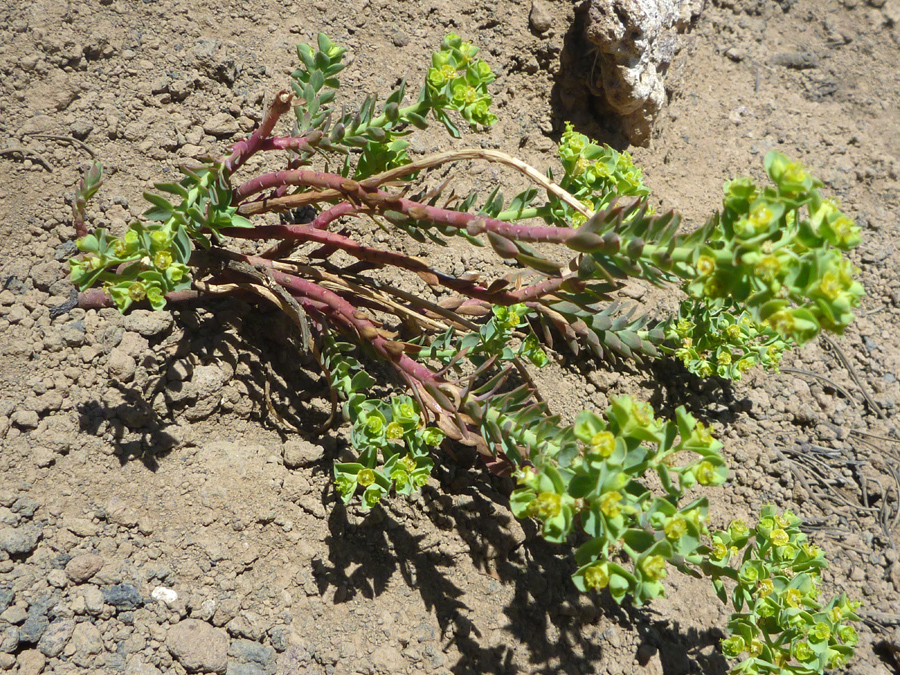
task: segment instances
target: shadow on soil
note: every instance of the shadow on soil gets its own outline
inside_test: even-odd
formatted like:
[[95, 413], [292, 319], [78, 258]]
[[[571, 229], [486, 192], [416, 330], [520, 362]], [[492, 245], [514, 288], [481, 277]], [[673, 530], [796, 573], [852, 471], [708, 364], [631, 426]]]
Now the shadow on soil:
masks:
[[[442, 492], [426, 488], [417, 504], [394, 500], [365, 514], [339, 503], [331, 509], [328, 560], [312, 562], [319, 593], [340, 604], [359, 594], [369, 599], [385, 593], [392, 577], [398, 571], [409, 588], [419, 594], [440, 625], [444, 647], [455, 646], [461, 656], [455, 664], [446, 664], [443, 654], [423, 655], [433, 668], [447, 668], [454, 673], [512, 674], [520, 671], [523, 646], [529, 664], [538, 673], [598, 673], [609, 633], [600, 627], [602, 616], [622, 628], [622, 632], [641, 635], [634, 655], [638, 663], [646, 663], [657, 654], [665, 675], [705, 674], [725, 675], [728, 663], [709, 646], [717, 645], [723, 634], [717, 630], [702, 632], [682, 630], [677, 623], [651, 620], [648, 612], [615, 603], [607, 593], [594, 598], [580, 593], [569, 579], [573, 561], [539, 538], [531, 523], [522, 523], [525, 530], [519, 529], [510, 513], [506, 497], [513, 483], [480, 472], [474, 456], [459, 456], [457, 462], [437, 466], [434, 473], [444, 486]], [[466, 592], [455, 583], [454, 554], [445, 550], [448, 539], [440, 535], [442, 531], [453, 531], [467, 543], [469, 557], [485, 578], [474, 583], [486, 594], [498, 593], [497, 621], [472, 616], [464, 598]], [[506, 636], [501, 642], [482, 632], [487, 625], [499, 627]], [[502, 586], [513, 586], [513, 598], [503, 607], [499, 606]], [[417, 532], [416, 519], [430, 520], [426, 533]]]
[[[434, 668], [448, 668], [454, 673], [518, 673], [523, 647], [530, 666], [540, 673], [597, 673], [613, 623], [625, 633], [641, 636], [633, 658], [642, 665], [657, 657], [665, 675], [696, 673], [725, 675], [727, 662], [709, 647], [718, 643], [721, 632], [682, 630], [676, 622], [651, 620], [649, 612], [615, 604], [606, 593], [594, 598], [580, 593], [569, 578], [574, 562], [538, 537], [532, 522], [517, 523], [509, 511], [508, 496], [514, 487], [512, 480], [489, 475], [472, 450], [459, 447], [453, 459], [438, 457], [433, 475], [443, 484], [441, 492], [427, 487], [417, 504], [395, 499], [362, 515], [338, 502], [327, 488], [322, 501], [332, 502], [328, 561], [312, 561], [319, 593], [339, 604], [358, 594], [371, 599], [385, 593], [396, 572], [437, 617], [445, 649], [453, 644], [461, 655], [455, 664], [447, 664], [443, 653], [425, 654]], [[254, 413], [266, 414], [268, 398], [283, 410], [303, 410], [306, 429], [325, 420], [326, 414], [308, 408], [312, 396], [325, 396], [320, 382], [297, 354], [283, 348], [292, 341], [293, 326], [278, 313], [254, 314], [254, 321], [243, 321], [241, 303], [225, 300], [210, 312], [176, 311], [176, 327], [162, 344], [151, 345], [159, 361], [146, 370], [158, 373], [144, 382], [113, 385], [120, 395], [84, 404], [79, 411], [83, 430], [111, 441], [122, 464], [137, 458], [151, 469], [180, 442], [169, 432], [175, 419], [190, 415], [204, 402], [178, 393], [183, 383], [167, 374], [190, 357], [197, 363], [227, 363], [254, 401]], [[500, 595], [503, 586], [513, 586], [513, 597], [505, 607], [497, 607], [499, 622], [473, 616], [464, 599], [466, 592], [454, 583], [456, 558], [461, 551], [448, 552], [442, 531], [454, 531], [465, 543], [471, 560], [484, 577], [484, 593]], [[703, 399], [723, 400], [724, 391], [705, 391], [699, 381], [684, 387], [684, 372], [655, 372], [649, 379], [653, 403], [662, 410], [684, 404], [697, 413], [708, 407]], [[501, 629], [506, 637], [499, 645], [495, 637], [482, 633], [488, 623]], [[152, 402], [161, 394], [166, 397], [165, 417], [158, 415]], [[415, 520], [430, 520], [424, 534], [417, 531]], [[250, 358], [253, 368], [240, 368], [241, 360]]]
[[[238, 404], [253, 405], [246, 415], [270, 416], [273, 409], [288, 422], [302, 410], [303, 426], [311, 429], [327, 420], [327, 414], [308, 405], [314, 397], [328, 398], [328, 392], [320, 377], [306, 368], [313, 357], [305, 357], [297, 350], [284, 346], [297, 344], [296, 328], [282, 313], [258, 307], [251, 321], [243, 319], [251, 312], [249, 305], [233, 298], [219, 301], [204, 301], [202, 306], [174, 310], [175, 326], [165, 339], [149, 341], [154, 356], [139, 356], [136, 372], [152, 373], [138, 381], [138, 376], [127, 383], [112, 381], [110, 386], [120, 394], [84, 403], [78, 408], [80, 428], [88, 434], [104, 437], [112, 446], [122, 465], [136, 458], [151, 470], [156, 470], [159, 461], [181, 442], [173, 430], [177, 419], [196, 421], [219, 412], [223, 397], [219, 389], [204, 397], [198, 393], [189, 376], [195, 365], [221, 364], [230, 375], [224, 384], [238, 383], [246, 394]], [[119, 334], [112, 341], [112, 349], [122, 338], [123, 329], [110, 327], [107, 332]], [[154, 402], [160, 395], [165, 397], [164, 414]]]

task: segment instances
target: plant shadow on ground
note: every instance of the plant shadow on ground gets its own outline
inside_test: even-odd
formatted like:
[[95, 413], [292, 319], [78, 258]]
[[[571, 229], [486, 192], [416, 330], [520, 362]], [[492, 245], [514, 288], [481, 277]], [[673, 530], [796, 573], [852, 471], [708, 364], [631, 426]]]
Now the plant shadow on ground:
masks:
[[733, 386], [730, 381], [716, 377], [704, 379], [690, 373], [683, 364], [673, 358], [664, 358], [650, 363], [646, 369], [647, 378], [640, 383], [651, 392], [648, 399], [652, 406], [663, 416], [672, 416], [676, 408], [682, 406], [699, 420], [708, 424], [713, 422], [727, 425], [735, 421], [739, 412], [748, 409], [745, 403], [735, 399]]
[[[332, 602], [344, 602], [358, 593], [369, 599], [384, 594], [397, 571], [407, 586], [420, 594], [427, 608], [435, 613], [445, 645], [454, 644], [461, 657], [449, 669], [455, 673], [517, 673], [515, 644], [525, 646], [529, 663], [540, 673], [595, 673], [603, 657], [605, 637], [596, 627], [602, 615], [642, 639], [634, 654], [638, 662], [658, 654], [665, 675], [688, 673], [725, 674], [726, 662], [719, 654], [703, 655], [700, 650], [719, 642], [721, 631], [680, 630], [677, 623], [649, 620], [649, 611], [615, 603], [606, 592], [596, 597], [580, 594], [569, 578], [575, 562], [556, 547], [541, 540], [531, 522], [517, 523], [509, 510], [508, 496], [514, 487], [513, 480], [489, 474], [471, 449], [454, 445], [453, 456], [437, 455], [434, 474], [443, 486], [441, 491], [428, 487], [414, 504], [395, 497], [362, 517], [357, 506], [346, 507], [336, 499], [329, 483], [323, 491], [323, 501], [331, 504], [328, 562], [313, 560], [313, 571], [321, 596], [333, 589]], [[175, 364], [193, 354], [202, 363], [227, 362], [248, 391], [257, 417], [269, 417], [267, 400], [279, 401], [282, 412], [302, 410], [305, 431], [311, 431], [327, 419], [327, 412], [309, 405], [313, 397], [329, 398], [315, 364], [283, 345], [296, 343], [296, 327], [278, 311], [252, 309], [237, 299], [206, 301], [201, 312], [192, 307], [174, 310], [175, 324], [167, 336], [152, 343], [157, 361], [144, 385], [114, 383], [122, 397], [113, 406], [95, 399], [79, 408], [81, 428], [92, 435], [106, 435], [122, 464], [137, 458], [151, 470], [180, 443], [167, 429], [196, 402], [189, 398], [173, 403], [170, 396], [165, 416], [154, 410], [153, 400], [173, 382], [166, 376]], [[445, 531], [455, 531], [472, 562], [486, 579], [489, 593], [501, 591], [502, 585], [513, 585], [513, 598], [502, 611], [510, 644], [490, 645], [464, 602], [465, 590], [453, 582], [456, 554], [444, 551]], [[696, 395], [685, 392], [682, 373], [670, 373], [670, 377], [651, 378], [655, 403], [671, 407], [697, 402]], [[366, 368], [377, 370], [382, 379], [391, 379], [382, 366], [363, 359]], [[416, 519], [429, 520], [425, 533], [416, 532]], [[249, 356], [257, 367], [241, 370], [237, 366]], [[324, 464], [315, 471], [332, 472]], [[253, 311], [253, 321], [243, 320]]]
[[[704, 655], [699, 650], [718, 643], [723, 635], [718, 629], [703, 632], [679, 630], [678, 624], [650, 620], [648, 611], [616, 604], [606, 592], [594, 597], [579, 593], [569, 578], [575, 562], [556, 547], [541, 540], [531, 522], [521, 522], [521, 530], [509, 510], [507, 496], [514, 485], [511, 480], [488, 475], [470, 450], [462, 448], [454, 461], [438, 457], [434, 474], [442, 484], [442, 492], [426, 486], [420, 498], [406, 502], [396, 496], [366, 513], [337, 501], [329, 516], [328, 561], [313, 561], [313, 571], [320, 595], [340, 604], [359, 594], [370, 599], [385, 593], [394, 574], [399, 572], [406, 586], [419, 594], [428, 610], [435, 613], [445, 646], [454, 645], [460, 654], [458, 662], [449, 666], [450, 672], [502, 674], [519, 672], [515, 645], [526, 647], [528, 663], [539, 673], [596, 673], [602, 659], [606, 636], [596, 627], [602, 616], [642, 638], [635, 658], [651, 657], [657, 650], [665, 674], [702, 673], [725, 675], [728, 666], [720, 654]], [[500, 593], [503, 586], [513, 586], [513, 598], [500, 610], [507, 621], [471, 616], [464, 597], [467, 592]], [[455, 556], [467, 554], [484, 579], [479, 590], [464, 590], [454, 580]], [[500, 628], [509, 636], [502, 644], [492, 644], [482, 630]], [[451, 553], [445, 550], [449, 538], [466, 542]], [[429, 521], [423, 533], [416, 525], [417, 519]], [[324, 497], [327, 502], [334, 493], [328, 488]], [[442, 535], [451, 530], [457, 537]]]
[[[280, 312], [266, 308], [254, 308], [237, 299], [207, 300], [197, 303], [187, 303], [173, 310], [174, 325], [165, 337], [150, 340], [155, 357], [139, 357], [137, 366], [149, 374], [140, 384], [135, 380], [125, 383], [110, 379], [110, 387], [118, 391], [119, 396], [85, 402], [78, 407], [80, 429], [87, 434], [106, 437], [122, 465], [137, 458], [149, 469], [155, 471], [159, 461], [182, 442], [174, 431], [180, 418], [196, 421], [217, 413], [219, 406], [214, 405], [198, 414], [203, 402], [186, 390], [190, 381], [169, 377], [178, 363], [193, 359], [200, 365], [225, 364], [232, 374], [226, 383], [240, 383], [253, 407], [247, 414], [257, 419], [271, 418], [271, 409], [287, 419], [302, 418], [304, 427], [312, 430], [326, 421], [328, 412], [310, 403], [313, 398], [329, 399], [328, 389], [312, 358], [300, 354], [298, 329]], [[160, 394], [166, 397], [165, 413], [154, 402]], [[284, 426], [276, 420], [267, 419], [285, 437]], [[254, 320], [244, 320], [252, 311]], [[222, 392], [214, 391], [211, 396], [220, 397]]]

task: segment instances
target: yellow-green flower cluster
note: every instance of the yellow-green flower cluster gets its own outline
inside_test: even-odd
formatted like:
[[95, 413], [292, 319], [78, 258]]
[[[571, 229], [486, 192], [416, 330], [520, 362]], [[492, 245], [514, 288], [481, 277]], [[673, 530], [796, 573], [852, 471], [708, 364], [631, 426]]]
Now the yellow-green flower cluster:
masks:
[[[591, 539], [575, 552], [579, 568], [572, 579], [582, 591], [608, 588], [617, 602], [630, 594], [638, 605], [665, 593], [662, 584], [669, 562], [694, 553], [706, 531], [707, 501], [702, 498], [679, 508], [678, 501], [694, 484], [720, 485], [728, 474], [720, 453], [721, 446], [709, 429], [680, 408], [671, 422], [658, 419], [649, 405], [623, 397], [614, 399], [604, 416], [582, 411], [573, 427], [562, 430], [557, 446], [551, 442], [529, 456], [535, 467], [523, 466], [515, 473], [519, 486], [510, 499], [514, 515], [539, 519], [543, 538], [553, 542], [565, 541], [576, 525]], [[655, 496], [643, 485], [642, 478], [646, 471], [656, 472], [666, 496]], [[633, 560], [629, 569], [611, 559], [617, 551], [624, 551]], [[503, 427], [515, 434], [512, 417]]]
[[154, 309], [162, 309], [165, 304], [165, 293], [188, 288], [191, 280], [186, 263], [190, 254], [190, 243], [186, 236], [178, 237], [171, 227], [154, 223], [148, 225], [133, 223], [121, 238], [111, 237], [102, 228], [78, 240], [78, 248], [86, 254], [79, 260], [70, 260], [71, 280], [81, 291], [102, 281], [106, 290], [123, 313], [135, 302], [147, 300]]
[[223, 161], [207, 159], [202, 167], [195, 169], [181, 168], [185, 176], [179, 183], [156, 183], [156, 189], [181, 198], [177, 206], [159, 194], [146, 192], [143, 197], [153, 205], [143, 215], [149, 223], [133, 223], [122, 238], [110, 237], [103, 228], [78, 240], [79, 249], [87, 254], [80, 260], [71, 262], [71, 279], [80, 291], [101, 282], [121, 311], [125, 311], [132, 303], [147, 299], [155, 310], [166, 305], [164, 295], [169, 292], [183, 290], [190, 286], [191, 278], [187, 266], [195, 240], [208, 247], [210, 232], [216, 237], [219, 229], [231, 227], [250, 227], [252, 223], [237, 214], [237, 207], [231, 204], [231, 190]]
[[487, 91], [487, 85], [494, 81], [495, 77], [489, 65], [483, 60], [475, 58], [479, 50], [470, 43], [462, 40], [458, 35], [451, 33], [444, 38], [440, 50], [432, 54], [432, 65], [427, 72], [426, 81], [426, 90], [428, 99], [434, 107], [436, 116], [440, 119], [440, 111], [445, 108], [458, 111], [471, 124], [488, 126], [496, 122], [496, 117], [490, 110], [492, 100]]
[[756, 365], [776, 371], [784, 350], [791, 344], [768, 325], [756, 323], [748, 312], [742, 311], [732, 302], [708, 303], [689, 300], [681, 304], [678, 316], [669, 323], [666, 329], [666, 337], [672, 346], [663, 348], [681, 360], [690, 372], [701, 377], [717, 376], [733, 380], [740, 380], [743, 374]]
[[836, 203], [820, 194], [821, 182], [811, 177], [806, 169], [777, 152], [770, 152], [765, 159], [765, 167], [774, 185], [761, 190], [750, 179], [738, 179], [726, 184], [720, 224], [707, 242], [696, 250], [693, 261], [696, 276], [686, 284], [686, 291], [695, 299], [716, 304], [726, 300], [743, 304], [757, 326], [764, 324], [782, 336], [802, 344], [816, 336], [823, 329], [840, 334], [853, 318], [853, 311], [865, 291], [854, 276], [859, 272], [842, 254], [860, 243], [860, 230], [838, 207]]
[[[600, 145], [592, 141], [585, 135], [575, 131], [571, 123], [567, 123], [565, 131], [559, 143], [558, 150], [565, 174], [560, 182], [561, 186], [581, 201], [590, 211], [597, 211], [606, 207], [617, 196], [647, 196], [650, 190], [642, 184], [642, 171], [633, 164], [631, 157], [628, 153], [621, 153], [606, 145]], [[585, 217], [563, 203], [554, 203], [553, 213], [556, 217], [577, 227], [585, 221]]]
[[[752, 532], [740, 521], [733, 522], [727, 530], [714, 533], [703, 564], [712, 576], [721, 600], [734, 602], [736, 611], [728, 625], [730, 636], [721, 643], [726, 656], [743, 659], [733, 672], [750, 673], [782, 673], [821, 674], [825, 668], [837, 668], [847, 663], [859, 638], [850, 623], [859, 620], [855, 613], [858, 604], [851, 602], [843, 595], [834, 598], [824, 605], [820, 603], [817, 585], [821, 568], [826, 567], [823, 552], [809, 543], [800, 529], [801, 520], [789, 511], [780, 514], [770, 505], [762, 509], [757, 526]], [[722, 577], [734, 578], [737, 585], [729, 596], [721, 582]], [[736, 571], [729, 566], [732, 560], [739, 560]]]
[[396, 493], [408, 495], [418, 490], [427, 483], [433, 464], [429, 449], [440, 445], [445, 435], [437, 428], [424, 426], [417, 404], [408, 396], [395, 396], [387, 401], [351, 394], [348, 401], [347, 412], [351, 422], [351, 442], [358, 455], [358, 461], [335, 464], [334, 468], [335, 484], [345, 504], [352, 499], [358, 486], [363, 488], [361, 504], [364, 509], [370, 509], [393, 489]]

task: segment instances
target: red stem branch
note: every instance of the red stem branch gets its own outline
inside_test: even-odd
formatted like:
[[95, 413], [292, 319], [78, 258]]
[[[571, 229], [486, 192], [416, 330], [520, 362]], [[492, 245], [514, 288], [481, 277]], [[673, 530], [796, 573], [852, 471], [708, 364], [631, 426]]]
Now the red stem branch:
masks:
[[230, 174], [242, 166], [253, 154], [262, 149], [263, 141], [270, 136], [279, 118], [289, 110], [293, 95], [283, 89], [277, 94], [267, 111], [259, 127], [246, 139], [238, 142], [233, 146], [231, 156], [225, 161], [225, 169]]
[[511, 305], [542, 297], [559, 289], [567, 279], [560, 277], [553, 278], [513, 291], [502, 290], [492, 291], [474, 282], [456, 278], [435, 270], [421, 260], [399, 253], [367, 247], [344, 235], [315, 229], [311, 224], [301, 225], [282, 225], [262, 226], [254, 228], [224, 228], [220, 232], [227, 236], [246, 239], [272, 239], [309, 241], [333, 246], [360, 260], [382, 265], [389, 265], [417, 273], [429, 282], [435, 281], [440, 285], [467, 296], [502, 305]]
[[[458, 229], [464, 229], [474, 235], [490, 232], [511, 240], [534, 243], [545, 242], [564, 244], [578, 233], [576, 229], [551, 226], [532, 226], [506, 222], [491, 218], [427, 205], [394, 195], [338, 175], [306, 169], [280, 171], [262, 175], [247, 181], [234, 191], [234, 201], [238, 203], [257, 193], [289, 185], [302, 186], [336, 190], [355, 203], [362, 203], [379, 212], [390, 210], [399, 212], [413, 219], [452, 226]], [[280, 199], [285, 202], [289, 200], [289, 196]]]

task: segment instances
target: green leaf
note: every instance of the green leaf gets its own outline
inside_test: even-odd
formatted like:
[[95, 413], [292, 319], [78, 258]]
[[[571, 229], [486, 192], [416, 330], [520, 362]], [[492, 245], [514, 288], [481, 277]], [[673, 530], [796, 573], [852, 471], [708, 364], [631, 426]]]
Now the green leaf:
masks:
[[317, 42], [319, 51], [327, 54], [334, 47], [334, 43], [323, 33], [317, 33]]
[[405, 119], [411, 124], [417, 128], [422, 130], [427, 129], [429, 125], [425, 118], [418, 114], [414, 112], [410, 112], [406, 114]]
[[153, 193], [146, 192], [142, 193], [145, 199], [155, 206], [144, 212], [144, 217], [150, 220], [159, 221], [164, 221], [171, 217], [175, 207], [164, 198]]
[[319, 70], [314, 70], [310, 76], [309, 85], [313, 91], [317, 92], [321, 89], [325, 82], [325, 78], [323, 73]]
[[171, 182], [165, 183], [155, 183], [154, 187], [158, 190], [177, 195], [185, 199], [188, 197], [189, 193], [187, 189], [179, 183]]
[[248, 219], [242, 216], [236, 214], [231, 216], [229, 224], [231, 227], [244, 228], [253, 228], [254, 226], [252, 222]]

